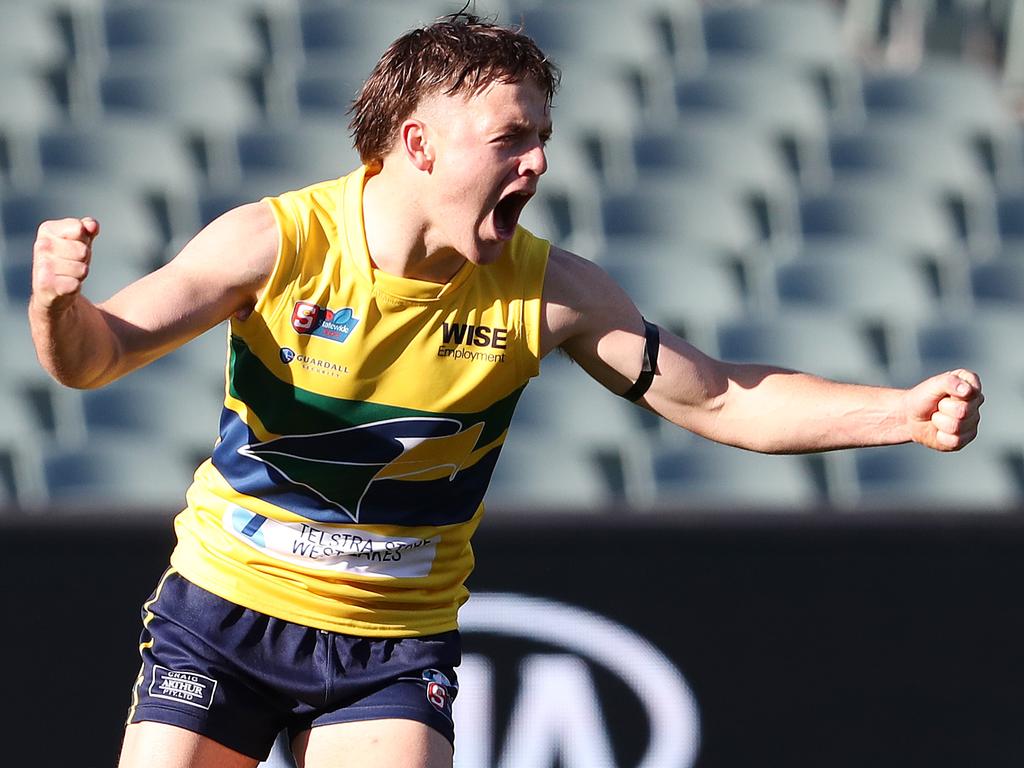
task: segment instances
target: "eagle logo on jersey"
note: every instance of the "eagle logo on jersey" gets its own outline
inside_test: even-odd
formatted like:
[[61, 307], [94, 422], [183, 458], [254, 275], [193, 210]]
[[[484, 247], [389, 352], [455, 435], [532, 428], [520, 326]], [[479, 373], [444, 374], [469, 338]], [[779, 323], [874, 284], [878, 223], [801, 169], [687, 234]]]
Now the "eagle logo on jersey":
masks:
[[359, 523], [364, 500], [373, 483], [388, 480], [425, 481], [447, 479], [452, 481], [463, 468], [471, 465], [486, 449], [477, 450], [477, 442], [484, 428], [483, 421], [464, 429], [461, 422], [451, 418], [402, 417], [319, 433], [303, 435], [289, 435], [243, 446], [237, 452], [270, 466], [288, 482], [318, 496], [333, 513], [327, 522], [350, 521]]

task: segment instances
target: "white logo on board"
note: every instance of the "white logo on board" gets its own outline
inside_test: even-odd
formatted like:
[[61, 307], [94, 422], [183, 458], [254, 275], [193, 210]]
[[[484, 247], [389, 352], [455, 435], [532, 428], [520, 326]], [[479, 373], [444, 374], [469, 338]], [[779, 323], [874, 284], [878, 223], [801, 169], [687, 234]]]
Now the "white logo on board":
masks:
[[590, 665], [599, 665], [626, 684], [644, 708], [650, 735], [644, 755], [634, 768], [688, 768], [695, 763], [699, 745], [699, 716], [694, 695], [677, 667], [646, 639], [610, 619], [580, 608], [545, 599], [512, 594], [476, 593], [460, 612], [460, 628], [465, 635], [476, 633], [504, 636], [548, 644], [561, 650], [557, 653], [537, 653], [526, 656], [519, 666], [519, 689], [506, 730], [507, 736], [495, 755], [492, 740], [494, 729], [494, 659], [468, 652], [459, 668], [460, 694], [453, 705], [458, 737], [454, 768], [547, 768], [557, 759], [563, 768], [626, 768], [616, 765], [612, 740], [616, 730], [605, 721]]

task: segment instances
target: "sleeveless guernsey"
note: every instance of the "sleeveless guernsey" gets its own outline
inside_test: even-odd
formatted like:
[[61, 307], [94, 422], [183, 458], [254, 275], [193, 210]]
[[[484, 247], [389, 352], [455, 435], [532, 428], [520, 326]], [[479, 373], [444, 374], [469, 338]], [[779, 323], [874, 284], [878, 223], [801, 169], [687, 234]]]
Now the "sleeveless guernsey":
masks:
[[274, 271], [251, 316], [230, 324], [225, 402], [213, 455], [197, 471], [184, 510], [174, 521], [178, 539], [171, 565], [194, 584], [235, 603], [292, 622], [345, 633], [372, 636], [418, 636], [455, 629], [457, 611], [468, 595], [463, 583], [474, 566], [470, 540], [483, 512], [483, 497], [517, 401], [527, 381], [539, 372], [539, 318], [549, 244], [520, 228], [496, 264], [485, 266], [467, 264], [445, 285], [392, 276], [375, 269], [368, 254], [362, 220], [362, 192], [367, 168], [268, 200], [280, 228], [280, 249]]

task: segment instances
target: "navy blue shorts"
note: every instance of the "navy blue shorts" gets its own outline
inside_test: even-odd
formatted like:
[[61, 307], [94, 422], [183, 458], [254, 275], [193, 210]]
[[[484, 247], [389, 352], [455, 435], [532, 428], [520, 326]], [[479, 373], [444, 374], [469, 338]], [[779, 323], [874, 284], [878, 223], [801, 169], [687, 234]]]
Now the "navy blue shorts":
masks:
[[173, 724], [204, 735], [234, 750], [263, 761], [268, 756], [276, 735], [287, 728], [290, 738], [307, 729], [321, 725], [388, 718], [400, 718], [422, 722], [454, 742], [451, 704], [458, 690], [455, 668], [461, 660], [461, 643], [458, 631], [417, 638], [370, 638], [338, 634], [276, 619], [217, 597], [171, 571], [145, 606], [141, 644], [143, 666], [134, 690], [128, 722], [152, 721]]

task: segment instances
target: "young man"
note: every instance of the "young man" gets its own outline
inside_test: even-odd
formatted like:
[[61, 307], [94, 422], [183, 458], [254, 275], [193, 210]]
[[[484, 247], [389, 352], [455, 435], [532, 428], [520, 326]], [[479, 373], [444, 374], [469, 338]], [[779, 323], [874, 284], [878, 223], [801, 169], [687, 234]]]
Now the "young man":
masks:
[[907, 391], [847, 385], [777, 368], [719, 362], [645, 321], [626, 295], [597, 267], [516, 227], [519, 216], [546, 169], [545, 149], [557, 72], [528, 37], [461, 14], [403, 36], [387, 50], [354, 103], [353, 133], [365, 167], [339, 179], [232, 210], [208, 226], [169, 264], [96, 306], [80, 296], [100, 224], [89, 218], [45, 222], [36, 241], [31, 323], [39, 358], [57, 380], [73, 387], [99, 387], [149, 362], [231, 317], [228, 382], [218, 444], [190, 487], [170, 568], [145, 608], [142, 669], [133, 697], [120, 766], [243, 768], [266, 756], [276, 732], [288, 728], [299, 765], [432, 768], [452, 765], [451, 703], [460, 655], [456, 616], [473, 561], [469, 541], [482, 513], [482, 498], [519, 394], [546, 354], [560, 347], [604, 386], [709, 439], [761, 452], [800, 452], [914, 441], [943, 452], [960, 449], [975, 437], [983, 398], [976, 374], [962, 370], [938, 375]]

